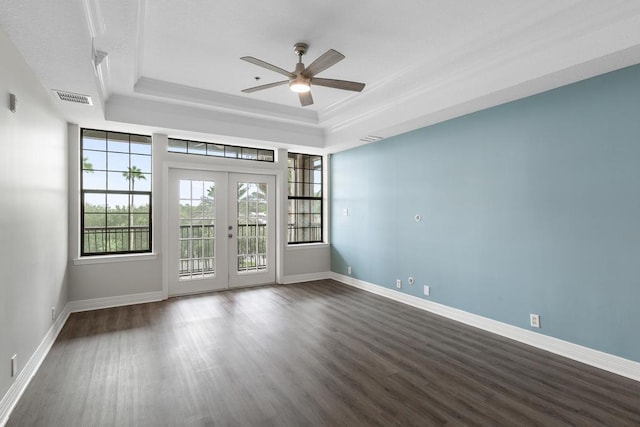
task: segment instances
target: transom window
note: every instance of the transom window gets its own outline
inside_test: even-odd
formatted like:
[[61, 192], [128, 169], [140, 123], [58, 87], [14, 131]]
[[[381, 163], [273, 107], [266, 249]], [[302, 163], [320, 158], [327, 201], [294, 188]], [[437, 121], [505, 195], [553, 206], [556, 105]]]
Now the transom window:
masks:
[[150, 136], [86, 129], [81, 130], [81, 252], [82, 256], [151, 252], [151, 183], [152, 155]]
[[247, 160], [270, 162], [274, 162], [274, 151], [272, 150], [248, 147], [244, 147], [221, 144], [169, 138], [168, 143], [168, 152], [218, 157]]
[[322, 192], [323, 164], [322, 156], [293, 153], [289, 153], [288, 158], [288, 240], [289, 244], [323, 242], [323, 196]]

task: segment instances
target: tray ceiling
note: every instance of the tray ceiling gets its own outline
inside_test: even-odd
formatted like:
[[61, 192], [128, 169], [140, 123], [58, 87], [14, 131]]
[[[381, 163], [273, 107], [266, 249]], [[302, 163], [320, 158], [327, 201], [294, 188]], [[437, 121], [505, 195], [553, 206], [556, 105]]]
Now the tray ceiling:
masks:
[[[89, 95], [95, 100], [93, 108], [56, 101], [69, 121], [85, 126], [157, 132], [209, 140], [257, 141], [271, 146], [306, 147], [313, 150], [334, 151], [365, 143], [368, 136], [386, 137], [640, 62], [640, 1], [515, 0], [477, 1], [473, 0], [392, 2], [376, 0], [357, 5], [342, 1], [306, 2], [284, 0], [219, 2], [160, 0], [79, 0], [63, 2], [0, 0], [0, 24], [27, 60], [47, 89], [57, 89]], [[238, 59], [244, 55], [253, 56], [292, 71], [297, 60], [292, 47], [298, 41], [311, 46], [303, 61], [307, 64], [332, 47], [347, 58], [318, 76], [366, 82], [362, 94], [313, 86], [314, 106], [300, 107], [297, 96], [284, 86], [250, 94], [240, 93], [243, 88], [282, 80], [282, 76]], [[107, 58], [95, 67], [93, 49], [107, 54]]]

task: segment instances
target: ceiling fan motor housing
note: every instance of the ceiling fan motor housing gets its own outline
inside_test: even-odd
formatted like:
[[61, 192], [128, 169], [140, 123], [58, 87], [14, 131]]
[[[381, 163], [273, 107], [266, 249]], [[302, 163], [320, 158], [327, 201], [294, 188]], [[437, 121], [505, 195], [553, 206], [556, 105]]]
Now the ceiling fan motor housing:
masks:
[[296, 43], [294, 46], [294, 53], [295, 51], [296, 55], [301, 56], [306, 54], [308, 49], [308, 45], [305, 43]]

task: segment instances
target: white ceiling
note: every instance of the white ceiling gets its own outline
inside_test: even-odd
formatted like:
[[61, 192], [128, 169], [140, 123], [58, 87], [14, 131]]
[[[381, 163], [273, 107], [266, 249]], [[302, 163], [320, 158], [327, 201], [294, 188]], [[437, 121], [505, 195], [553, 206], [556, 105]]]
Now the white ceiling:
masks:
[[[370, 135], [387, 137], [640, 62], [640, 0], [460, 0], [348, 1], [238, 0], [231, 2], [196, 0], [0, 0], [0, 23], [47, 89], [59, 89], [89, 95], [96, 101], [93, 107], [57, 102], [67, 119], [83, 126], [140, 132], [163, 132], [173, 136], [267, 146], [304, 147], [310, 151], [332, 152], [362, 144], [361, 138]], [[282, 76], [238, 59], [242, 56], [253, 56], [292, 71], [297, 59], [292, 48], [295, 42], [309, 43], [306, 65], [332, 47], [347, 57], [318, 77], [360, 81], [368, 84], [362, 94], [321, 87], [313, 87], [314, 106], [300, 107], [297, 97], [286, 85], [246, 95], [240, 89], [282, 80]], [[97, 69], [92, 63], [92, 45], [109, 56]]]

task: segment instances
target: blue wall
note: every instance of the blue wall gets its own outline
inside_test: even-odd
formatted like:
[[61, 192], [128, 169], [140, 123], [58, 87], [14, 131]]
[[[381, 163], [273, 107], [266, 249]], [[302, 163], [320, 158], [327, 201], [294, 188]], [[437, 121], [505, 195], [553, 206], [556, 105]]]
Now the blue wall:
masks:
[[[395, 278], [403, 278], [403, 292], [422, 297], [422, 284], [431, 284], [430, 300], [523, 328], [529, 328], [529, 313], [540, 313], [542, 326], [538, 332], [640, 362], [640, 66], [635, 66], [331, 156], [331, 215], [332, 271], [347, 275], [347, 266], [353, 267], [353, 277], [389, 288], [395, 288]], [[416, 284], [410, 287], [406, 282], [408, 276], [416, 277]], [[422, 222], [414, 222], [414, 214], [422, 214]]]

